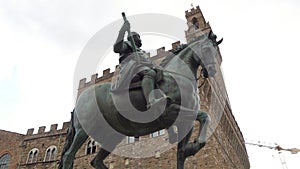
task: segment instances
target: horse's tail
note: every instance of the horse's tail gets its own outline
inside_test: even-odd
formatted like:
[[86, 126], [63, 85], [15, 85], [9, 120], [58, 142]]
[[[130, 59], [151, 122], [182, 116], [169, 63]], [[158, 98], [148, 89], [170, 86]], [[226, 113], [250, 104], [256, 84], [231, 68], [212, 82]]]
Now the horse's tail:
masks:
[[74, 122], [74, 118], [75, 108], [71, 113], [71, 115], [70, 126], [69, 126], [66, 138], [66, 143], [65, 141], [64, 147], [62, 151], [61, 158], [59, 162], [58, 169], [62, 169], [63, 167], [63, 160], [65, 153], [70, 147], [73, 141], [75, 134], [76, 130], [75, 132]]

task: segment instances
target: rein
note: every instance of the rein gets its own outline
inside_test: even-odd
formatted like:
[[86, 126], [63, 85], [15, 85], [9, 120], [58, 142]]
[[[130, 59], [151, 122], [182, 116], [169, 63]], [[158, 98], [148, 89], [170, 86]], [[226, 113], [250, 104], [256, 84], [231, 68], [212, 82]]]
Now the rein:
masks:
[[183, 74], [176, 72], [170, 71], [165, 69], [161, 69], [165, 72], [168, 72], [169, 73], [178, 75], [186, 78], [193, 81], [194, 80], [198, 81], [197, 80], [199, 79], [195, 78], [194, 79], [187, 76]]
[[[169, 73], [178, 75], [186, 78], [193, 81], [194, 80], [196, 80], [196, 82], [200, 80], [201, 76], [201, 75], [197, 78], [193, 79], [189, 77], [184, 75], [185, 74], [182, 74], [175, 72], [164, 69], [163, 70], [164, 72], [168, 72]], [[207, 78], [204, 78], [204, 81], [197, 87], [200, 88], [204, 85], [207, 80]]]
[[[208, 78], [204, 78], [204, 80], [201, 84], [201, 86], [200, 84], [198, 88], [200, 88], [204, 85], [207, 80], [206, 79]], [[200, 75], [198, 79], [197, 77], [197, 82], [200, 78]]]

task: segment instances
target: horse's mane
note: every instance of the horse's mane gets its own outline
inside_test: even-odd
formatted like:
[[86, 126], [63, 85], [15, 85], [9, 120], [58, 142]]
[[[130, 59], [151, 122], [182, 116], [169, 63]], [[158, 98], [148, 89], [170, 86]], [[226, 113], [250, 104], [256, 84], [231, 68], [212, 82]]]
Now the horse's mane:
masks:
[[173, 56], [177, 55], [179, 53], [186, 48], [191, 44], [202, 39], [203, 38], [208, 38], [206, 34], [204, 34], [200, 36], [195, 38], [190, 42], [186, 44], [182, 44], [180, 45], [168, 55], [164, 58], [160, 64], [160, 66], [165, 67], [170, 61], [171, 59], [172, 61]]
[[174, 56], [176, 55], [188, 46], [187, 44], [183, 44], [179, 45], [176, 49], [171, 52], [172, 53], [168, 55], [164, 58], [160, 64], [160, 66], [165, 67], [170, 61], [171, 59], [172, 61], [173, 56]]

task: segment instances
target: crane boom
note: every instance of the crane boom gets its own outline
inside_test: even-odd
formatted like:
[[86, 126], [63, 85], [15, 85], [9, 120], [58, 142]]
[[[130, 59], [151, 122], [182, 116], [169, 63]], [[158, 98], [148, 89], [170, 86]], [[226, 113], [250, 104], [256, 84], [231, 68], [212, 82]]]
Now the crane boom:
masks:
[[259, 141], [257, 143], [251, 142], [245, 142], [245, 144], [251, 145], [255, 146], [268, 148], [273, 149], [279, 151], [288, 151], [292, 153], [292, 154], [296, 154], [300, 152], [300, 149], [296, 148], [291, 148], [287, 149], [283, 148], [277, 144], [275, 142], [274, 145], [269, 145], [262, 143]]
[[272, 145], [268, 145], [264, 143], [262, 143], [259, 141], [255, 142], [245, 142], [245, 144], [261, 147], [269, 148], [274, 150], [278, 151], [279, 156], [283, 169], [288, 169], [287, 164], [284, 157], [282, 153], [282, 151], [288, 151], [292, 153], [292, 154], [296, 154], [300, 152], [300, 149], [296, 148], [291, 148], [287, 149], [283, 148], [277, 144], [275, 143]]

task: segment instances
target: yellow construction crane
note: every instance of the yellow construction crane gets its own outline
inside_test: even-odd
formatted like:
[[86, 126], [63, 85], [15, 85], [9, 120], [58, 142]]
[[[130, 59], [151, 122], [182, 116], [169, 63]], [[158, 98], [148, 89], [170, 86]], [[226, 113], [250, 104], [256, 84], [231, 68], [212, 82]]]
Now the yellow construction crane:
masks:
[[288, 169], [287, 166], [286, 162], [282, 153], [282, 151], [288, 151], [292, 153], [292, 154], [296, 154], [300, 152], [300, 149], [296, 148], [291, 148], [285, 149], [287, 148], [282, 148], [282, 147], [275, 143], [273, 144], [275, 145], [268, 145], [265, 143], [259, 142], [261, 141], [253, 142], [254, 141], [248, 142], [249, 141], [245, 142], [245, 144], [261, 147], [263, 147], [273, 149], [277, 151], [278, 151], [279, 156], [283, 169]]

